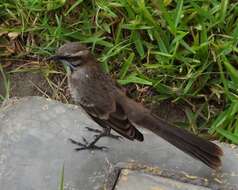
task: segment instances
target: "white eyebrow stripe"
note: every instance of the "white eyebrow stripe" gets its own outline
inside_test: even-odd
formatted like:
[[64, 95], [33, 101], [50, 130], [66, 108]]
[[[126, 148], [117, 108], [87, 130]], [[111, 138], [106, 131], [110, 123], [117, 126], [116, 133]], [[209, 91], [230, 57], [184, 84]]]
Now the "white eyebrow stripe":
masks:
[[80, 51], [75, 53], [71, 55], [72, 57], [77, 56], [81, 56], [89, 53], [89, 50], [82, 50]]

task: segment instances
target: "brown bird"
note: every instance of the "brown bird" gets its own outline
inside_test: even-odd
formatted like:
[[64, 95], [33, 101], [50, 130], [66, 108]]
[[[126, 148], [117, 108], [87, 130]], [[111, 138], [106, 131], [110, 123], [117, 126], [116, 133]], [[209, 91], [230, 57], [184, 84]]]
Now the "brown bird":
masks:
[[193, 157], [201, 161], [210, 167], [216, 169], [221, 166], [221, 161], [220, 157], [224, 154], [219, 146], [209, 141], [196, 136], [181, 128], [171, 126], [159, 118], [151, 114], [149, 110], [142, 105], [129, 98], [119, 89], [111, 78], [100, 69], [100, 65], [86, 47], [77, 42], [70, 42], [60, 47], [55, 55], [49, 58], [49, 60], [58, 60], [67, 65], [70, 69], [70, 73], [68, 77], [68, 82], [71, 94], [77, 104], [81, 105], [91, 118], [104, 128], [104, 132], [99, 135], [89, 144], [84, 138], [85, 144], [75, 141], [71, 139], [72, 142], [80, 146], [77, 150], [90, 149], [97, 149], [106, 148], [96, 146], [95, 143], [102, 137], [110, 134], [110, 129], [112, 129], [124, 137], [130, 140], [134, 140], [143, 141], [144, 138], [142, 133], [137, 129], [140, 127], [146, 128], [167, 141], [179, 149]]

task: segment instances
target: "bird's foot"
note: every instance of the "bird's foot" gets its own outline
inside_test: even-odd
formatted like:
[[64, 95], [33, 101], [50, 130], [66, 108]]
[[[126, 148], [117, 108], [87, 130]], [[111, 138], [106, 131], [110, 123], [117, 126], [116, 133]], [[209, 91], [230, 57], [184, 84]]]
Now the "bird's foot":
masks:
[[97, 138], [98, 136], [102, 136], [103, 133], [103, 137], [107, 137], [112, 138], [118, 140], [122, 139], [122, 137], [118, 135], [115, 135], [111, 134], [110, 129], [107, 129], [101, 130], [88, 127], [86, 127], [87, 130], [91, 132], [97, 133], [99, 134], [93, 135]]
[[69, 139], [71, 142], [72, 143], [79, 146], [80, 147], [74, 149], [77, 151], [86, 150], [107, 150], [108, 148], [104, 146], [97, 146], [95, 145], [97, 141], [95, 141], [95, 140], [90, 143], [83, 137], [83, 139], [84, 143], [79, 142], [72, 139], [71, 138]]

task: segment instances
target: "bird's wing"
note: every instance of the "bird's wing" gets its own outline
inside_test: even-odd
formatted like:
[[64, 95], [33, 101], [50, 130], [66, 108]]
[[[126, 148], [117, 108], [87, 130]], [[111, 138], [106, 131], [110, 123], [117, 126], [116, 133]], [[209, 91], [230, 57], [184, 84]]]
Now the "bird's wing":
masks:
[[[125, 112], [120, 104], [116, 102], [115, 97], [110, 92], [108, 88], [109, 85], [104, 83], [105, 82], [97, 83], [97, 85], [91, 84], [90, 83], [91, 88], [84, 89], [84, 94], [80, 100], [80, 104], [85, 110], [98, 124], [103, 126], [107, 126], [113, 129], [121, 135], [131, 140], [137, 139], [135, 140], [143, 141], [143, 136], [133, 125], [128, 119], [126, 114], [125, 113]], [[89, 95], [93, 93], [94, 95], [92, 96]]]
[[121, 135], [131, 140], [133, 140], [135, 139], [139, 141], [143, 141], [144, 140], [143, 136], [140, 131], [135, 128], [131, 122], [130, 122], [125, 114], [125, 113], [120, 106], [121, 105], [116, 104], [116, 108], [115, 111], [109, 113], [107, 118], [103, 117], [104, 118], [100, 118], [99, 115], [98, 115], [94, 113], [98, 112], [98, 108], [94, 106], [95, 107], [87, 107], [83, 106], [83, 107], [86, 111], [93, 119], [95, 121], [100, 125], [103, 126], [109, 127], [113, 129]]

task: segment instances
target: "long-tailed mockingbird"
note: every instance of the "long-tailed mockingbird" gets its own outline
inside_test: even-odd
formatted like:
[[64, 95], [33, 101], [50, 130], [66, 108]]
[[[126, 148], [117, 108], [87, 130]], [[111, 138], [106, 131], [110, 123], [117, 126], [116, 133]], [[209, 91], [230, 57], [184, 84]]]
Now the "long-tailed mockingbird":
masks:
[[169, 124], [151, 114], [149, 110], [142, 105], [127, 97], [124, 92], [117, 87], [112, 79], [100, 69], [100, 66], [94, 57], [86, 47], [77, 42], [70, 42], [60, 47], [55, 55], [49, 58], [49, 59], [62, 62], [68, 66], [71, 72], [68, 77], [68, 83], [72, 97], [73, 97], [75, 102], [81, 106], [88, 114], [91, 118], [104, 128], [104, 132], [99, 135], [89, 144], [84, 138], [85, 144], [75, 141], [71, 139], [72, 142], [81, 146], [76, 150], [91, 149], [98, 149], [105, 148], [94, 145], [102, 137], [110, 134], [110, 129], [112, 129], [124, 137], [130, 140], [134, 140], [143, 141], [144, 138], [142, 133], [137, 129], [141, 127], [146, 128], [167, 141], [176, 147], [193, 157], [203, 162], [210, 167], [215, 169], [221, 166], [221, 161], [220, 157], [224, 154], [220, 147], [213, 143], [190, 133], [184, 129], [170, 126]]

